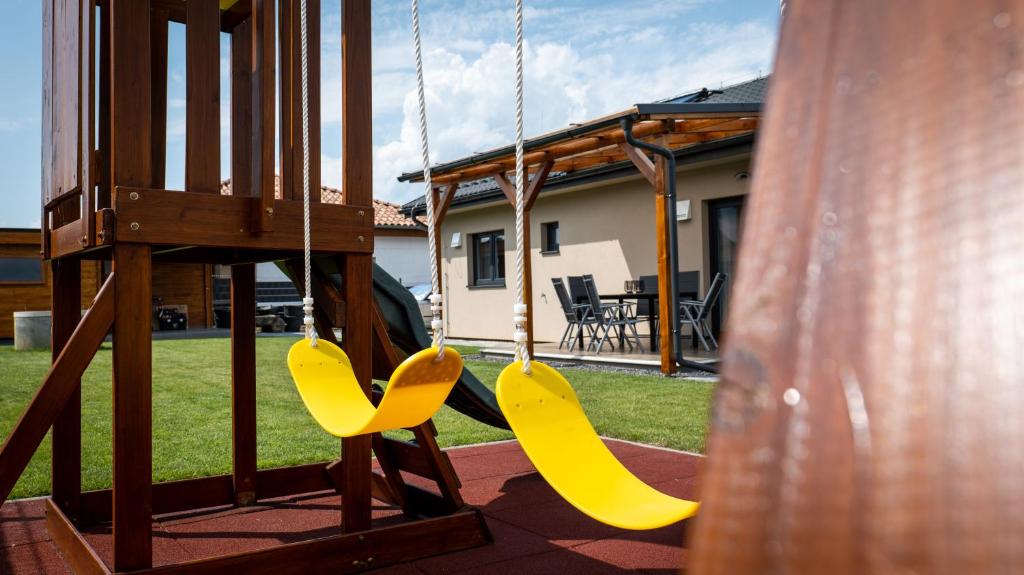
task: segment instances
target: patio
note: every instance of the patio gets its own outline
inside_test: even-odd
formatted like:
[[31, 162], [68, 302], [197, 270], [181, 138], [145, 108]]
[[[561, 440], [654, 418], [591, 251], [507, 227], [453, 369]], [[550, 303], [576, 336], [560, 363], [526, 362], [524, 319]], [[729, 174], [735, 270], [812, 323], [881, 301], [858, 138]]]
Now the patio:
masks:
[[[534, 349], [534, 357], [539, 360], [552, 363], [609, 368], [634, 369], [655, 372], [661, 372], [661, 360], [659, 350], [649, 350], [647, 336], [641, 331], [641, 340], [644, 346], [642, 351], [616, 348], [612, 350], [607, 347], [599, 354], [577, 348], [571, 352], [564, 346], [560, 349], [557, 343], [547, 342], [536, 342]], [[709, 352], [699, 348], [693, 348], [689, 343], [689, 338], [683, 336], [683, 358], [696, 363], [715, 363], [718, 359], [718, 350]], [[513, 344], [504, 342], [489, 342], [482, 347], [480, 352], [482, 357], [492, 359], [510, 360], [514, 354]], [[708, 377], [714, 374], [688, 368], [679, 368], [678, 375], [688, 377]]]
[[[447, 450], [463, 484], [462, 493], [467, 503], [482, 509], [495, 542], [485, 547], [424, 559], [371, 572], [380, 574], [415, 575], [448, 573], [613, 574], [623, 573], [676, 574], [687, 553], [682, 546], [686, 523], [647, 532], [629, 532], [600, 524], [574, 510], [540, 478], [515, 441], [507, 441]], [[226, 553], [247, 551], [324, 536], [339, 531], [336, 513], [336, 495], [324, 492], [269, 501], [249, 508], [208, 510], [191, 515], [157, 516], [154, 527], [154, 566]], [[45, 525], [43, 498], [8, 502], [0, 510], [0, 574], [67, 574], [71, 572], [53, 544]], [[704, 459], [697, 455], [616, 440], [606, 440], [611, 450], [642, 479], [671, 495], [694, 499], [697, 492], [697, 475]], [[109, 565], [111, 551], [109, 529], [99, 528], [86, 536]], [[381, 525], [403, 522], [401, 511], [379, 503], [374, 506], [374, 524]]]

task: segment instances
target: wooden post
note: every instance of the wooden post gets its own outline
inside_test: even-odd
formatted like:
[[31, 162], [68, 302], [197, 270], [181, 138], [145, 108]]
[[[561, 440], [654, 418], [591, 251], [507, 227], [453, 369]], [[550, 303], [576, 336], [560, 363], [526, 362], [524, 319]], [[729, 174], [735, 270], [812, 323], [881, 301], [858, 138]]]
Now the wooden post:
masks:
[[[81, 386], [78, 378], [66, 404], [53, 424], [51, 473], [53, 498], [67, 516], [75, 518], [79, 515], [81, 487]], [[51, 339], [52, 359], [56, 361], [81, 319], [81, 269], [80, 260], [68, 258], [51, 261], [51, 274], [52, 286], [51, 299], [52, 321]]]
[[662, 374], [669, 375], [675, 371], [674, 350], [675, 341], [672, 336], [671, 315], [671, 307], [672, 301], [669, 280], [670, 276], [669, 233], [666, 220], [665, 194], [668, 183], [665, 178], [665, 159], [658, 156], [653, 163], [645, 153], [630, 144], [623, 142], [618, 145], [641, 174], [655, 189], [656, 246], [659, 302], [659, 344]]
[[231, 39], [231, 166], [232, 194], [238, 196], [256, 196], [253, 186], [253, 86], [252, 63], [252, 32], [251, 19], [247, 19], [233, 29]]
[[165, 8], [154, 8], [151, 13], [151, 83], [153, 96], [151, 100], [153, 136], [151, 140], [152, 186], [159, 189], [166, 188], [166, 146], [168, 54], [169, 13]]
[[[342, 4], [342, 106], [343, 200], [345, 204], [365, 207], [372, 214], [371, 37], [370, 0], [345, 0]], [[371, 436], [360, 436], [343, 440], [343, 474], [345, 487], [343, 521], [343, 529], [348, 532], [369, 529], [371, 521]], [[343, 344], [352, 361], [353, 369], [365, 392], [369, 397], [372, 372], [372, 305], [346, 305], [346, 324]], [[346, 302], [372, 302], [372, 254], [348, 255], [344, 259], [344, 281]]]
[[232, 391], [232, 450], [234, 495], [236, 505], [252, 505], [255, 501], [255, 480], [257, 468], [256, 415], [256, 376], [255, 372], [256, 352], [255, 348], [256, 276], [254, 264], [236, 264], [231, 269], [231, 339]]
[[258, 232], [271, 231], [275, 197], [275, 31], [274, 27], [275, 17], [273, 0], [252, 0], [251, 32], [252, 44], [252, 54], [251, 58], [253, 95], [252, 109], [253, 155], [252, 177], [253, 193], [258, 199], [254, 204], [253, 229]]
[[114, 569], [120, 572], [151, 567], [152, 487], [152, 447], [151, 332], [152, 326], [151, 249], [148, 245], [119, 243], [115, 245], [113, 260], [116, 298], [113, 343], [113, 527]]
[[[301, 121], [301, 27], [299, 6], [297, 0], [281, 0], [279, 4], [280, 89], [280, 125], [281, 133], [280, 158], [280, 186], [282, 198], [301, 200], [303, 179], [302, 166], [302, 153], [303, 137]], [[308, 21], [307, 26], [308, 66], [310, 71], [320, 70], [320, 0], [307, 0]], [[319, 202], [321, 186], [320, 147], [320, 123], [311, 121], [309, 125], [310, 165], [310, 195], [312, 203]], [[309, 80], [309, 118], [320, 118], [320, 86], [319, 75], [311, 74]]]
[[[116, 298], [113, 365], [113, 570], [126, 571], [150, 567], [152, 561], [151, 522], [152, 497], [151, 386], [151, 248], [147, 245], [120, 243], [114, 247], [113, 260]], [[152, 155], [150, 3], [133, 0], [107, 0], [110, 21], [111, 103], [110, 186], [148, 186], [152, 180]]]
[[[192, 192], [219, 193], [220, 181], [220, 77], [219, 73], [220, 53], [220, 15], [219, 0], [189, 0], [186, 6], [186, 158], [185, 182], [186, 190]], [[154, 94], [155, 98], [165, 98], [166, 94]]]
[[662, 374], [669, 375], [675, 372], [674, 351], [675, 340], [672, 336], [671, 314], [672, 296], [670, 286], [671, 273], [675, 273], [670, 269], [669, 240], [669, 232], [666, 220], [665, 196], [667, 187], [667, 181], [665, 177], [666, 161], [659, 156], [655, 160], [654, 176], [655, 180], [655, 211], [657, 247], [657, 262], [659, 305], [659, 344]]

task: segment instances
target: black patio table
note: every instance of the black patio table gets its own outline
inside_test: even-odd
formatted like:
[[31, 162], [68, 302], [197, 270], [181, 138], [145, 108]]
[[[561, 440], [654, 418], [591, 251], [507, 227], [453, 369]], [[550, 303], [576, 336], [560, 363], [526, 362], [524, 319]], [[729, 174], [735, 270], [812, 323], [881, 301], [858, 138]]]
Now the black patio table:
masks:
[[[650, 349], [653, 353], [657, 344], [657, 335], [656, 325], [658, 305], [658, 293], [648, 293], [644, 292], [636, 293], [627, 293], [603, 294], [599, 297], [603, 300], [616, 300], [619, 304], [623, 304], [627, 300], [634, 300], [638, 302], [645, 299], [648, 303], [648, 317]], [[680, 292], [680, 299], [697, 299], [697, 294], [694, 292]], [[619, 344], [621, 349], [624, 339], [624, 328], [619, 327]]]

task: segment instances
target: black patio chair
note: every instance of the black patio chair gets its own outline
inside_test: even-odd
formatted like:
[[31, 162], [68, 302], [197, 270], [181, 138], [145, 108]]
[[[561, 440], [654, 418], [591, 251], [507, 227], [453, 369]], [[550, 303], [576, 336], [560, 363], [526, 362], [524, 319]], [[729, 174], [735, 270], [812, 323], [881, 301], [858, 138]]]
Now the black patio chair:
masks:
[[[595, 318], [594, 327], [595, 332], [587, 349], [593, 349], [596, 353], [600, 353], [610, 336], [620, 329], [625, 331], [624, 341], [633, 350], [633, 341], [629, 341], [631, 335], [638, 349], [643, 350], [636, 327], [636, 319], [632, 313], [632, 303], [610, 303], [602, 302], [592, 275], [584, 275], [583, 280], [590, 306]], [[614, 350], [614, 342], [611, 346]]]
[[566, 320], [567, 326], [560, 340], [558, 350], [562, 349], [563, 345], [567, 345], [570, 352], [574, 350], [578, 339], [582, 341], [585, 330], [593, 339], [595, 319], [589, 303], [574, 303], [571, 298], [562, 279], [553, 277], [551, 280]]
[[718, 348], [718, 344], [712, 332], [710, 321], [710, 313], [720, 296], [727, 278], [727, 274], [719, 273], [713, 278], [711, 285], [702, 300], [681, 300], [680, 305], [680, 320], [681, 326], [690, 325], [706, 351], [711, 351]]
[[572, 302], [576, 304], [585, 303], [589, 303], [587, 293], [583, 281], [583, 276], [567, 276], [569, 294]]

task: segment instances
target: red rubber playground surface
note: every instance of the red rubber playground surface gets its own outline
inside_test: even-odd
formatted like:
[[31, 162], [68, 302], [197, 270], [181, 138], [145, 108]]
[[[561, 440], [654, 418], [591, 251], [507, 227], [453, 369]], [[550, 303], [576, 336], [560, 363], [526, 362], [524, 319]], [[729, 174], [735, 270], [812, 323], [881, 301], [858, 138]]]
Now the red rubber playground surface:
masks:
[[[686, 523], [648, 532], [630, 532], [599, 524], [571, 508], [542, 481], [515, 441], [455, 448], [447, 451], [462, 481], [465, 501], [483, 511], [496, 542], [492, 545], [372, 571], [377, 574], [404, 575], [475, 573], [529, 575], [578, 573], [592, 575], [623, 573], [676, 574], [685, 561], [684, 534]], [[154, 525], [154, 565], [267, 547], [286, 542], [309, 539], [338, 532], [337, 495], [321, 493], [262, 502], [258, 506], [196, 514], [158, 517]], [[7, 502], [0, 510], [0, 574], [62, 574], [70, 571], [51, 542], [46, 529], [42, 499]], [[668, 494], [693, 499], [697, 498], [697, 474], [703, 458], [694, 455], [607, 439], [610, 449], [638, 476]], [[108, 529], [98, 528], [89, 534], [89, 540], [109, 565], [111, 548]], [[375, 509], [375, 525], [403, 521], [401, 512], [380, 503]]]

